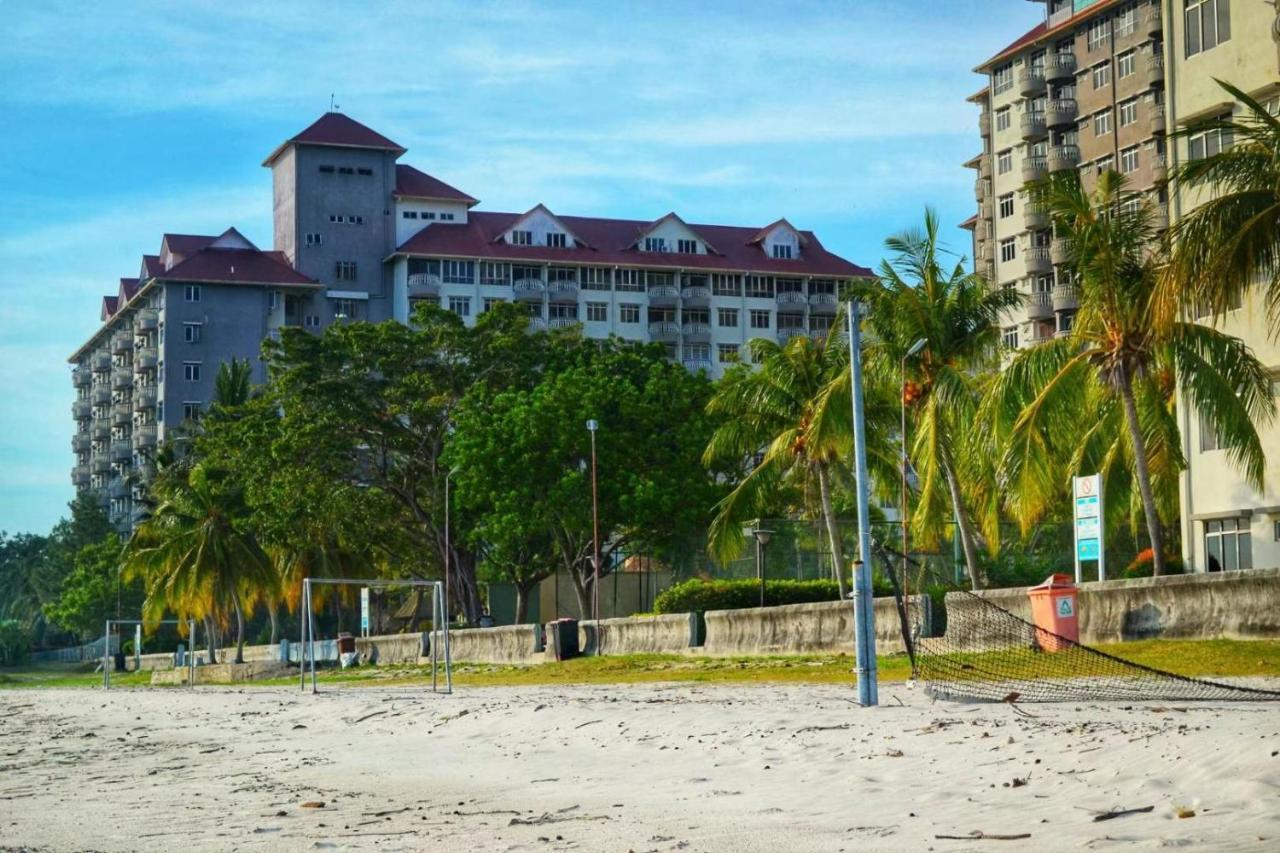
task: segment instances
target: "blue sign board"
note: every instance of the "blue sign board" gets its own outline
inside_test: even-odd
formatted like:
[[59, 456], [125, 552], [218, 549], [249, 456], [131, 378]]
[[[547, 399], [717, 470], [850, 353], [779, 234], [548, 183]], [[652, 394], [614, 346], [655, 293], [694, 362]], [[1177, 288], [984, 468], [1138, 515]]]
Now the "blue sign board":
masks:
[[1082, 539], [1077, 542], [1077, 559], [1082, 561], [1089, 560], [1098, 560], [1100, 556], [1100, 543], [1098, 539]]

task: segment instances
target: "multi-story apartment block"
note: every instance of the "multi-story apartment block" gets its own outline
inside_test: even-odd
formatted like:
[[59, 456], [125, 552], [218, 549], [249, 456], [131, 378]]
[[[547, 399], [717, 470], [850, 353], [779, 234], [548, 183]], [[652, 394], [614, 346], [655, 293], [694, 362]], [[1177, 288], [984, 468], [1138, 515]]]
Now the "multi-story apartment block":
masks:
[[[1273, 3], [1251, 0], [1047, 0], [1045, 20], [978, 68], [989, 84], [969, 99], [979, 105], [983, 152], [964, 165], [977, 169], [978, 214], [964, 224], [974, 231], [975, 269], [994, 284], [1016, 287], [1027, 296], [1024, 308], [1007, 318], [1004, 341], [1014, 347], [1027, 346], [1069, 329], [1076, 303], [1070, 278], [1060, 266], [1067, 256], [1065, 243], [1050, 232], [1046, 218], [1024, 185], [1048, 172], [1077, 168], [1087, 186], [1102, 169], [1113, 168], [1127, 176], [1133, 190], [1151, 195], [1159, 227], [1166, 228], [1203, 201], [1175, 189], [1171, 197], [1166, 182], [1169, 167], [1215, 153], [1233, 142], [1216, 131], [1170, 140], [1165, 135], [1202, 119], [1231, 113], [1233, 101], [1214, 79], [1231, 82], [1276, 112], [1280, 101], [1280, 14]], [[1269, 458], [1262, 492], [1252, 488], [1229, 462], [1224, 448], [1195, 412], [1178, 401], [1186, 464], [1180, 487], [1183, 558], [1196, 571], [1280, 566], [1280, 423], [1263, 426], [1260, 436]], [[1195, 318], [1243, 339], [1276, 377], [1274, 389], [1280, 401], [1280, 348], [1259, 291], [1248, 293], [1238, 308], [1220, 316]]]
[[522, 214], [477, 211], [477, 199], [398, 160], [406, 149], [342, 114], [331, 111], [274, 150], [263, 163], [273, 172], [274, 250], [260, 251], [232, 228], [218, 238], [166, 235], [159, 256], [144, 256], [142, 272], [104, 300], [101, 329], [71, 357], [77, 391], [74, 484], [102, 492], [122, 529], [137, 520], [148, 452], [174, 427], [206, 407], [218, 365], [233, 357], [257, 361], [262, 338], [283, 325], [319, 330], [337, 320], [410, 321], [413, 305], [425, 300], [460, 314], [468, 324], [499, 301], [525, 305], [533, 329], [580, 326], [586, 336], [662, 342], [672, 359], [716, 377], [741, 358], [747, 341], [764, 336], [783, 342], [797, 335], [825, 336], [834, 323], [842, 285], [872, 273], [827, 251], [815, 235], [780, 219], [761, 228], [689, 224], [673, 212], [652, 221], [559, 216], [540, 203]]

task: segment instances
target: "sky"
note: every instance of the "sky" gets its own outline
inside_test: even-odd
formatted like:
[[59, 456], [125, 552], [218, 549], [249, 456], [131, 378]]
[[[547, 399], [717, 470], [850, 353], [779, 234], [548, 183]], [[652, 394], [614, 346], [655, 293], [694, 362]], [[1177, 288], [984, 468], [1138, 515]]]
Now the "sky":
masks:
[[980, 150], [976, 108], [964, 99], [983, 85], [971, 69], [1038, 22], [1044, 7], [1021, 0], [637, 2], [337, 2], [31, 3], [0, 0], [0, 111], [7, 129], [0, 137], [0, 307], [0, 530], [46, 532], [71, 500], [72, 387], [66, 358], [97, 329], [101, 297], [138, 272], [141, 254], [157, 252], [163, 232], [219, 234], [232, 224], [263, 249], [271, 246], [271, 184], [261, 161], [274, 147], [318, 118], [331, 104], [410, 150], [401, 159], [481, 199], [481, 210], [525, 211], [540, 202], [559, 213], [655, 219], [673, 209], [687, 221], [751, 226], [785, 217], [849, 260], [874, 268], [886, 236], [919, 223], [926, 204], [938, 208], [952, 249], [968, 253], [968, 234], [956, 226], [974, 212], [973, 173], [960, 165]]

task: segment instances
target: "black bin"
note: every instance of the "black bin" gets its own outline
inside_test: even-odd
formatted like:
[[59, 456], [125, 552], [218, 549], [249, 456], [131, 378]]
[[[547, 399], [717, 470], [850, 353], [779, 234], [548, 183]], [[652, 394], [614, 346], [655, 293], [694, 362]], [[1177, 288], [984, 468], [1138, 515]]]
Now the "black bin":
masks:
[[578, 620], [571, 618], [563, 618], [547, 623], [547, 642], [552, 650], [556, 660], [561, 661], [576, 657], [580, 655], [579, 644]]

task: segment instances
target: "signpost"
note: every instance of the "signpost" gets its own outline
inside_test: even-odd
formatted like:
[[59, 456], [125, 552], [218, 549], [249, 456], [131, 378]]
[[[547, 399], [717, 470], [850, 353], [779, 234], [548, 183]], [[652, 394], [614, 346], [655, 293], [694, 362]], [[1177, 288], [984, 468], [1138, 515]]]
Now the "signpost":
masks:
[[361, 612], [361, 629], [363, 637], [368, 637], [370, 629], [370, 600], [369, 602], [370, 591], [368, 587], [362, 587], [360, 592]]
[[1082, 582], [1082, 562], [1095, 560], [1098, 564], [1098, 580], [1105, 580], [1105, 560], [1103, 527], [1104, 509], [1101, 475], [1093, 475], [1073, 478], [1075, 563], [1075, 579], [1077, 583]]

